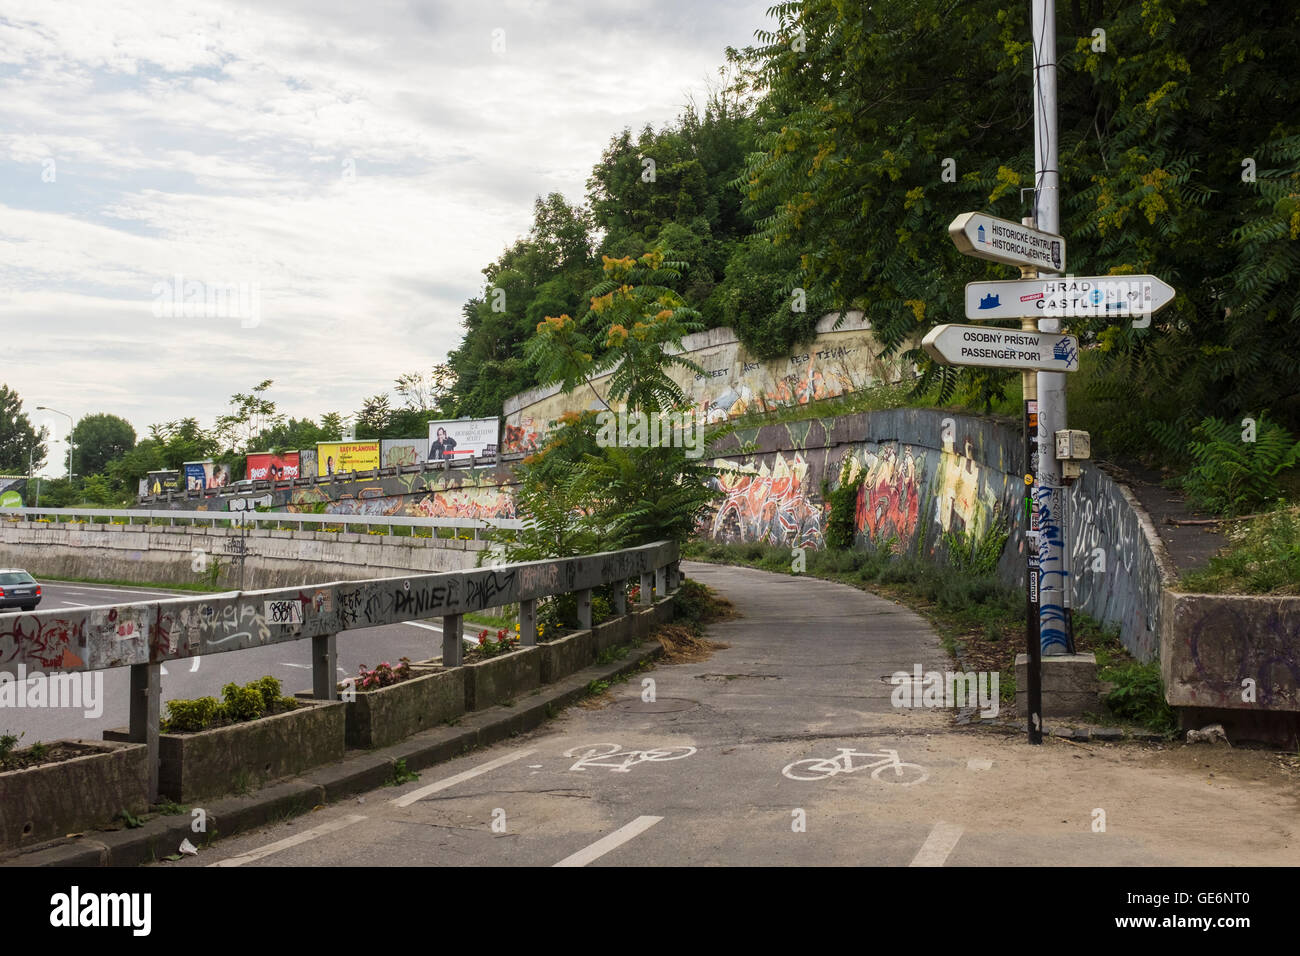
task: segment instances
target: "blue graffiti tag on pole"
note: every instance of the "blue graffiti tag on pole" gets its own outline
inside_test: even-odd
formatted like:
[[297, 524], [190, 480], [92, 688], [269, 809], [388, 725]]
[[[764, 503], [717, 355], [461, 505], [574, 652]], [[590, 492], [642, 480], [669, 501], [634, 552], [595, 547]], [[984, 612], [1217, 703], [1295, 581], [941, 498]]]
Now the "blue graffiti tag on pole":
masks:
[[1060, 518], [1060, 489], [1039, 485], [1034, 489], [1038, 509], [1039, 555], [1040, 647], [1044, 655], [1068, 653], [1067, 621], [1063, 603], [1067, 576], [1063, 560], [1063, 534]]

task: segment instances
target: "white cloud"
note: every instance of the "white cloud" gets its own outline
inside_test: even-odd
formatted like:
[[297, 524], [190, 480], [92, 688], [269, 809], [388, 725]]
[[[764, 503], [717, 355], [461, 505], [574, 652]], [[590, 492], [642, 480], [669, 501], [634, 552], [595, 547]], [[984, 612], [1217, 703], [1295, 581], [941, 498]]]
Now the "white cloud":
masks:
[[[532, 197], [555, 190], [582, 200], [587, 173], [619, 129], [668, 122], [722, 62], [724, 46], [750, 43], [768, 2], [540, 2], [428, 3], [295, 0], [249, 4], [128, 0], [118, 3], [0, 0], [0, 335], [23, 346], [0, 373], [28, 404], [124, 415], [143, 433], [150, 423], [193, 415], [208, 424], [234, 392], [271, 377], [281, 410], [297, 417], [357, 409], [363, 397], [390, 387], [396, 374], [441, 360], [460, 340], [461, 305], [482, 288], [482, 269], [531, 224]], [[153, 287], [177, 274], [206, 283], [258, 283], [262, 315], [258, 328], [241, 328], [237, 320], [161, 320], [152, 315]], [[492, 52], [493, 29], [504, 29], [505, 51]]]

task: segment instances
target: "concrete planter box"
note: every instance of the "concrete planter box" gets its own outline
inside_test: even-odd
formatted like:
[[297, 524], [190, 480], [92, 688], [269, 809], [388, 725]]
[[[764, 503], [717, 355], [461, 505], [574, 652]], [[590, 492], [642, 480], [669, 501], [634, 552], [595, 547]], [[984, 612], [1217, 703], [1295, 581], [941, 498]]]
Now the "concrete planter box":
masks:
[[592, 631], [584, 630], [549, 642], [537, 644], [537, 649], [541, 652], [540, 679], [542, 684], [551, 683], [568, 676], [593, 663], [595, 658], [594, 639]]
[[625, 615], [612, 618], [594, 627], [592, 631], [593, 639], [593, 654], [598, 654], [612, 647], [628, 643], [632, 638], [634, 623], [634, 615]]
[[510, 700], [540, 687], [541, 649], [535, 646], [521, 648], [510, 653], [484, 661], [465, 665], [461, 668], [465, 673], [465, 703], [467, 711], [480, 710], [497, 703]]
[[[292, 712], [190, 734], [160, 734], [159, 793], [181, 803], [228, 794], [235, 790], [238, 782], [244, 782], [251, 788], [344, 758], [346, 714], [343, 702], [308, 702]], [[105, 740], [124, 739], [124, 732], [106, 731]]]
[[147, 748], [142, 744], [81, 741], [59, 741], [60, 745], [76, 745], [84, 748], [85, 755], [56, 763], [0, 773], [0, 850], [34, 844], [107, 823], [124, 809], [138, 815], [148, 809], [148, 777]]
[[[418, 676], [390, 686], [368, 691], [357, 690], [355, 701], [345, 702], [346, 716], [345, 744], [350, 748], [369, 749], [385, 747], [464, 714], [466, 704], [464, 668], [435, 669], [417, 664], [414, 669]], [[295, 695], [302, 699], [312, 699], [309, 691]]]

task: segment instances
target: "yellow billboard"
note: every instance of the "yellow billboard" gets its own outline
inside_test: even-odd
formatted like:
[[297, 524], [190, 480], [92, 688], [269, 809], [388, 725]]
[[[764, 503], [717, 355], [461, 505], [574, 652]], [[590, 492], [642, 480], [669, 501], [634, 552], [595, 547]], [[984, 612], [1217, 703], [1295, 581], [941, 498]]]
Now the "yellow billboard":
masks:
[[380, 468], [380, 441], [342, 443], [318, 443], [317, 448], [317, 464], [319, 476], [338, 475]]

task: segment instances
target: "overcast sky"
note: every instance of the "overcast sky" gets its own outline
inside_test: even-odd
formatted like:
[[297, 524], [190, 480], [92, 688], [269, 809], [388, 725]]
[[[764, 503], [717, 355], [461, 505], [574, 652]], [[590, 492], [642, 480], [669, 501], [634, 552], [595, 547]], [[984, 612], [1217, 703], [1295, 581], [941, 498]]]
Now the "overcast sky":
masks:
[[[295, 417], [355, 411], [365, 396], [390, 388], [396, 375], [441, 361], [459, 342], [462, 303], [483, 289], [482, 269], [530, 227], [533, 197], [553, 191], [580, 202], [590, 170], [616, 131], [669, 121], [718, 74], [726, 46], [752, 44], [771, 0], [436, 0], [260, 0], [254, 4], [176, 0], [0, 0], [0, 381], [17, 390], [34, 422], [65, 438], [67, 419], [35, 410], [39, 403], [70, 413], [111, 412], [130, 420], [142, 436], [150, 423], [192, 416], [208, 427], [234, 394], [270, 377], [279, 409]], [[245, 295], [221, 301], [213, 292], [242, 285]], [[186, 317], [197, 296], [214, 315]], [[50, 446], [52, 473], [67, 446]]]

